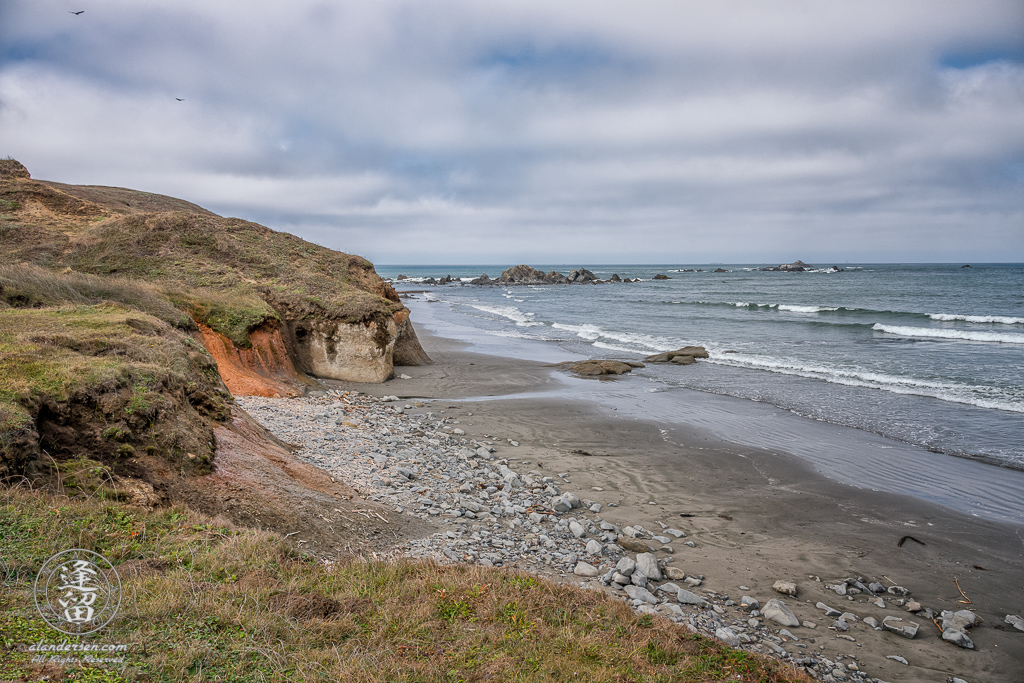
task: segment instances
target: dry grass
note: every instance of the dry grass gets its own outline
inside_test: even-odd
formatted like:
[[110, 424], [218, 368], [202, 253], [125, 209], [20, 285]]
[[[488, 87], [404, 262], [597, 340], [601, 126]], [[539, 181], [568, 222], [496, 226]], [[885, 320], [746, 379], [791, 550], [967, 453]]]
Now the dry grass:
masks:
[[[61, 640], [34, 615], [30, 595], [31, 579], [48, 555], [73, 546], [98, 551], [119, 566], [125, 588], [119, 618], [102, 632], [102, 642], [133, 642], [128, 665], [119, 670], [88, 673], [98, 680], [198, 681], [722, 681], [804, 682], [810, 680], [774, 661], [730, 649], [661, 619], [635, 615], [622, 603], [598, 593], [501, 570], [408, 561], [370, 561], [356, 558], [329, 565], [296, 555], [277, 537], [246, 530], [178, 508], [148, 513], [99, 500], [73, 501], [56, 496], [17, 490], [8, 492], [0, 510], [0, 555], [9, 567], [8, 589], [0, 599], [0, 644]], [[0, 649], [0, 664], [16, 679], [33, 680], [43, 672], [28, 661], [28, 653]], [[69, 671], [48, 671], [52, 680], [61, 680]]]

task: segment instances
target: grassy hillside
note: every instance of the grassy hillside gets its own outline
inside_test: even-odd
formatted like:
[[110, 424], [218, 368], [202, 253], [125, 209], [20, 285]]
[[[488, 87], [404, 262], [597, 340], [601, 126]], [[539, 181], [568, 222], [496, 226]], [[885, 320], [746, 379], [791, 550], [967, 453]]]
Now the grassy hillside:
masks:
[[[13, 680], [172, 681], [553, 681], [639, 681], [805, 683], [810, 679], [777, 662], [731, 649], [657, 617], [636, 615], [623, 603], [596, 592], [495, 569], [464, 565], [440, 566], [426, 562], [346, 560], [329, 565], [296, 554], [272, 535], [236, 528], [229, 523], [176, 507], [148, 513], [95, 499], [78, 501], [14, 490], [0, 504], [0, 557], [6, 557], [6, 588], [0, 595], [0, 671]], [[60, 670], [31, 663], [32, 653], [9, 649], [17, 643], [58, 643], [66, 638], [46, 627], [32, 605], [32, 579], [47, 556], [72, 546], [100, 552], [116, 566], [124, 587], [119, 615], [94, 641], [132, 644], [123, 666]]]
[[251, 222], [219, 216], [183, 201], [119, 188], [78, 187], [33, 180], [16, 160], [0, 160], [0, 255], [7, 263], [26, 263], [54, 270], [69, 268], [80, 273], [141, 279], [157, 287], [172, 301], [243, 348], [249, 345], [248, 331], [285, 313], [290, 319], [317, 318], [359, 323], [382, 319], [404, 309], [393, 289], [378, 277], [369, 262], [360, 257], [337, 252]]

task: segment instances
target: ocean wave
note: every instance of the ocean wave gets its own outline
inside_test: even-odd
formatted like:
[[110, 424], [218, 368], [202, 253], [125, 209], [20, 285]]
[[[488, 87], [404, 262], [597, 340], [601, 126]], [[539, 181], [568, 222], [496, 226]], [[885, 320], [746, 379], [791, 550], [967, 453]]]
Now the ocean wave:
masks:
[[575, 325], [557, 322], [552, 324], [553, 328], [568, 331], [585, 340], [596, 342], [603, 338], [635, 346], [628, 351], [638, 353], [647, 353], [642, 349], [634, 348], [638, 346], [661, 352], [679, 348], [680, 344], [673, 345], [672, 341], [648, 335], [634, 333], [609, 331], [592, 324]]
[[491, 306], [475, 303], [466, 302], [467, 306], [511, 320], [518, 326], [542, 326], [546, 323], [535, 321], [531, 319], [535, 314], [521, 311], [520, 309], [510, 306]]
[[595, 341], [593, 344], [594, 347], [625, 353], [634, 354], [645, 355], [646, 352], [639, 351], [635, 349], [614, 345], [599, 341]]
[[707, 362], [715, 364], [748, 369], [757, 369], [782, 374], [820, 380], [835, 384], [876, 389], [899, 394], [924, 396], [949, 402], [1020, 413], [1024, 413], [1024, 397], [1006, 396], [1003, 391], [990, 387], [965, 385], [953, 382], [935, 381], [868, 371], [802, 363], [790, 360], [741, 354], [721, 354], [713, 352]]
[[877, 323], [872, 327], [873, 330], [904, 337], [915, 337], [966, 340], [971, 341], [1018, 344], [1024, 344], [1024, 334], [987, 332], [943, 329], [885, 325]]
[[936, 313], [932, 314], [927, 314], [929, 318], [939, 321], [961, 321], [973, 323], [989, 323], [1013, 325], [1016, 324], [1024, 324], [1024, 318], [1016, 317], [992, 315], [964, 315]]
[[834, 307], [807, 305], [798, 305], [780, 304], [777, 307], [779, 311], [784, 311], [802, 313], [813, 313], [838, 311], [840, 307]]

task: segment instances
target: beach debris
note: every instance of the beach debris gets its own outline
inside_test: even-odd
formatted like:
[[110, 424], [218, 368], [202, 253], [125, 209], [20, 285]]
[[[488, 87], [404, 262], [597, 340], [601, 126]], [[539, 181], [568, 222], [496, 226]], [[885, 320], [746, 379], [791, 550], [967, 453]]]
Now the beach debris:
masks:
[[904, 657], [897, 655], [889, 655], [885, 658], [896, 661], [905, 665], [909, 665], [909, 662]]
[[1005, 616], [1004, 622], [1012, 626], [1016, 629], [1020, 631], [1024, 632], [1024, 618], [1018, 615], [1009, 615], [1009, 614]]
[[790, 581], [778, 580], [773, 585], [773, 590], [781, 594], [791, 596], [796, 596], [798, 591], [796, 584]]
[[761, 612], [765, 618], [770, 619], [783, 626], [794, 627], [800, 626], [800, 622], [790, 609], [786, 605], [782, 600], [775, 598], [771, 598], [765, 605]]
[[902, 547], [904, 543], [908, 540], [910, 540], [923, 546], [927, 544], [925, 543], [913, 537], [914, 536], [905, 535], [898, 541], [897, 546]]
[[958, 578], [954, 576], [954, 581], [957, 588], [961, 595], [963, 596], [964, 600], [957, 601], [958, 603], [963, 604], [971, 604], [972, 602], [970, 598], [968, 598], [959, 585]]

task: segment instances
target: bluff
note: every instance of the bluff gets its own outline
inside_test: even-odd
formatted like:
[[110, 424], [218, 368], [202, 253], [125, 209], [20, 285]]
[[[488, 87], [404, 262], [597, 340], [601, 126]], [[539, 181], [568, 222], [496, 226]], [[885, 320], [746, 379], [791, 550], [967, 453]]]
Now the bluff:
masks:
[[11, 159], [0, 161], [0, 480], [26, 476], [34, 480], [59, 475], [69, 463], [101, 463], [118, 479], [129, 479], [169, 500], [189, 476], [212, 472], [219, 433], [246, 419], [233, 404], [232, 393], [271, 396], [298, 395], [314, 382], [309, 377], [381, 383], [393, 374], [394, 364], [428, 364], [403, 303], [365, 259], [326, 248], [252, 222], [222, 217], [184, 200], [122, 188], [68, 185], [33, 179], [25, 167]]

